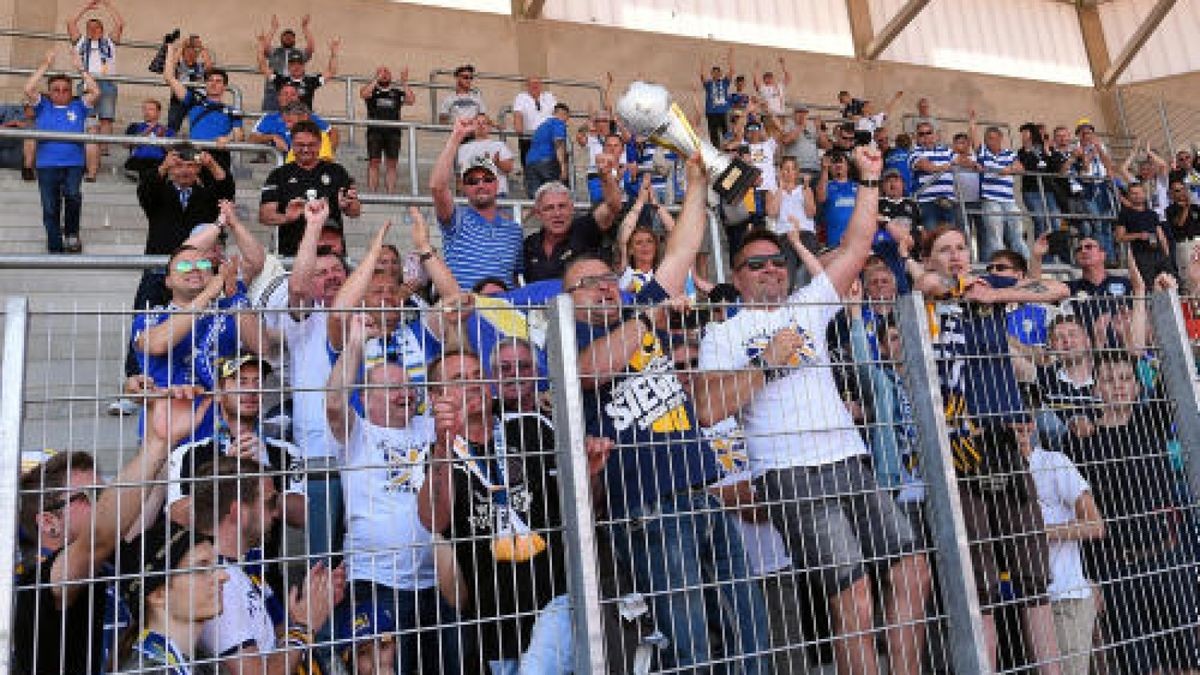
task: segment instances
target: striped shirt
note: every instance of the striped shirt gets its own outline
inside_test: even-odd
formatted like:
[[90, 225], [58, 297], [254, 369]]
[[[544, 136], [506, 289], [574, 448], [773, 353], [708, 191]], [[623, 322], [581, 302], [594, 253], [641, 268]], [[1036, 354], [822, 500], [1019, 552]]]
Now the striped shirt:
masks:
[[997, 172], [1011, 167], [1017, 160], [1017, 155], [1013, 150], [1004, 148], [997, 152], [993, 152], [984, 145], [978, 150], [977, 161], [985, 168], [981, 180], [981, 196], [983, 200], [996, 202], [1015, 203], [1014, 190], [1014, 179], [1012, 175], [1002, 175]]
[[462, 288], [469, 289], [481, 280], [490, 277], [497, 277], [511, 285], [516, 274], [522, 271], [523, 232], [520, 225], [498, 212], [494, 220], [486, 221], [479, 212], [469, 206], [457, 205], [448, 222], [441, 222], [443, 233], [446, 262]]
[[939, 174], [935, 172], [931, 173], [917, 170], [916, 165], [920, 160], [925, 159], [935, 165], [949, 164], [952, 160], [954, 154], [948, 146], [936, 145], [930, 148], [917, 146], [913, 149], [910, 159], [910, 165], [913, 169], [913, 174], [919, 185], [925, 189], [917, 194], [917, 201], [921, 203], [931, 202], [940, 199], [954, 200], [955, 196], [954, 180], [953, 173], [948, 171]]

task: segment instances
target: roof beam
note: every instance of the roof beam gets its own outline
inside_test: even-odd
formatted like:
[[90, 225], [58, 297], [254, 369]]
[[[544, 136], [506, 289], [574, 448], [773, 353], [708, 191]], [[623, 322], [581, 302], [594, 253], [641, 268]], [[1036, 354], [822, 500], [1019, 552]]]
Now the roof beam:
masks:
[[1103, 75], [1109, 68], [1111, 61], [1098, 10], [1094, 4], [1090, 5], [1079, 4], [1076, 8], [1082, 38], [1094, 85], [1099, 88], [1103, 79]]
[[869, 7], [869, 0], [846, 0], [847, 12], [850, 25], [855, 56], [862, 59], [864, 53], [874, 34]]
[[1170, 11], [1175, 5], [1177, 0], [1159, 0], [1135, 31], [1121, 51], [1104, 71], [1098, 84], [1103, 88], [1110, 88], [1127, 68], [1133, 59], [1141, 50], [1149, 38], [1160, 25]]
[[862, 53], [862, 59], [873, 60], [877, 58], [929, 3], [930, 0], [908, 0], [897, 13], [867, 45]]

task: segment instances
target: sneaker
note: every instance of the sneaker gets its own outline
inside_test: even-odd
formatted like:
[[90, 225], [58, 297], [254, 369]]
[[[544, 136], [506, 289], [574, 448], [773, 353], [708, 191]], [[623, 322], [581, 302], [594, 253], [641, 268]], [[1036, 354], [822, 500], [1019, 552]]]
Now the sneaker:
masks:
[[80, 238], [76, 235], [66, 235], [64, 238], [64, 251], [68, 253], [82, 253], [82, 244]]
[[24, 167], [21, 171], [21, 175], [23, 180], [29, 182], [35, 181], [37, 177], [34, 169], [29, 167]]
[[130, 416], [138, 414], [142, 408], [135, 402], [127, 398], [120, 398], [107, 405], [107, 414], [114, 416]]

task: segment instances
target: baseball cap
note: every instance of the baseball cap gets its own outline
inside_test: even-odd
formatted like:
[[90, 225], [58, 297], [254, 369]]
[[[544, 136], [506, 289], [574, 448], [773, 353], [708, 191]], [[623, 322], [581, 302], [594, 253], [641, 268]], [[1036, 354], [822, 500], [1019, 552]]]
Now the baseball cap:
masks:
[[395, 631], [396, 627], [394, 618], [388, 609], [378, 606], [371, 600], [366, 600], [356, 604], [352, 613], [346, 615], [338, 625], [336, 636], [338, 640], [350, 641], [341, 646], [341, 652], [354, 648], [354, 641], [384, 635]]
[[273, 368], [270, 363], [262, 359], [256, 354], [247, 352], [243, 352], [242, 356], [224, 358], [218, 359], [216, 363], [218, 374], [221, 379], [235, 376], [245, 364], [252, 362], [257, 365], [262, 376], [266, 376], [273, 372]]
[[1087, 128], [1095, 132], [1095, 127], [1092, 123], [1089, 118], [1084, 117], [1077, 120], [1075, 129], [1075, 133], [1079, 133], [1082, 129]]
[[894, 168], [890, 168], [885, 170], [882, 174], [882, 178], [886, 179], [890, 177], [902, 177], [902, 175], [898, 169]]
[[290, 52], [288, 55], [287, 62], [290, 63], [296, 62], [303, 63], [305, 60], [303, 54], [298, 52]]
[[465, 165], [460, 173], [460, 178], [465, 178], [472, 170], [483, 170], [488, 172], [495, 176], [499, 175], [498, 169], [492, 160], [486, 154], [477, 156]]

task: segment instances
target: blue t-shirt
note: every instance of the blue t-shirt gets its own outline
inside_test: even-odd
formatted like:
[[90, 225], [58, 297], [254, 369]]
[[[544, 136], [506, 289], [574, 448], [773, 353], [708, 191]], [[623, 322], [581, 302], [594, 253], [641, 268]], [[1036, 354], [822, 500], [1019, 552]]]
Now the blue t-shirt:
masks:
[[197, 140], [213, 140], [219, 137], [229, 135], [234, 128], [241, 128], [243, 124], [241, 111], [220, 101], [213, 101], [207, 98], [205, 94], [194, 89], [189, 89], [182, 103], [187, 110], [190, 138]]
[[739, 92], [735, 91], [730, 93], [729, 96], [730, 104], [733, 109], [744, 109], [748, 106], [750, 99], [749, 94], [745, 92]]
[[[55, 106], [46, 96], [41, 96], [34, 108], [36, 129], [40, 130], [70, 132], [84, 132], [87, 118], [92, 110], [79, 98], [74, 98], [65, 106]], [[79, 143], [60, 141], [42, 141], [37, 143], [36, 160], [36, 168], [82, 167], [85, 163], [84, 146]]]
[[[144, 122], [131, 123], [127, 128], [125, 134], [131, 136], [175, 137], [175, 131], [160, 124], [153, 125]], [[147, 159], [160, 161], [165, 157], [166, 151], [165, 147], [152, 145], [135, 145], [130, 153], [130, 157], [140, 159]]]
[[1045, 306], [1034, 303], [1023, 303], [1007, 313], [1006, 320], [1008, 333], [1022, 344], [1030, 346], [1040, 346], [1045, 345], [1048, 339], [1048, 312]]
[[[260, 118], [254, 129], [256, 133], [283, 137], [290, 149], [291, 143], [291, 133], [288, 129], [281, 113], [273, 112], [267, 114]], [[330, 129], [330, 124], [314, 113], [309, 113], [309, 120], [316, 124], [321, 131], [326, 132]]]
[[[645, 335], [642, 349], [635, 353], [620, 375], [612, 382], [584, 392], [587, 433], [612, 439], [617, 443], [604, 469], [611, 517], [621, 517], [640, 506], [654, 504], [667, 495], [682, 490], [712, 484], [720, 474], [709, 444], [702, 436], [691, 399], [680, 381], [670, 354], [668, 333]], [[581, 351], [614, 328], [577, 322], [577, 343]], [[649, 305], [661, 302], [669, 295], [656, 281], [651, 281], [637, 294], [636, 303]]]
[[[221, 358], [233, 356], [238, 352], [237, 315], [230, 310], [250, 308], [250, 304], [245, 295], [239, 292], [231, 297], [218, 299], [212, 310], [195, 315], [193, 330], [182, 337], [166, 355], [149, 355], [135, 348], [135, 352], [142, 366], [142, 372], [153, 379], [157, 386], [197, 384], [211, 391], [216, 385], [216, 361]], [[134, 340], [143, 332], [168, 320], [179, 309], [172, 305], [134, 316], [131, 332]]]
[[728, 77], [710, 79], [704, 83], [705, 95], [705, 106], [707, 114], [723, 114], [728, 112], [730, 108], [730, 100], [729, 93], [731, 81]]
[[826, 227], [826, 240], [829, 247], [837, 247], [848, 226], [856, 202], [857, 185], [850, 181], [829, 181], [827, 185], [827, 196], [822, 205], [820, 216]]
[[523, 233], [521, 226], [504, 216], [499, 209], [493, 221], [488, 221], [477, 211], [469, 206], [457, 205], [449, 221], [440, 223], [442, 227], [446, 262], [463, 289], [470, 289], [483, 278], [496, 277], [511, 283], [517, 273], [523, 270]]
[[559, 118], [552, 116], [540, 124], [531, 136], [530, 147], [525, 161], [529, 163], [544, 162], [556, 159], [555, 145], [556, 141], [566, 142], [567, 130], [565, 123]]

